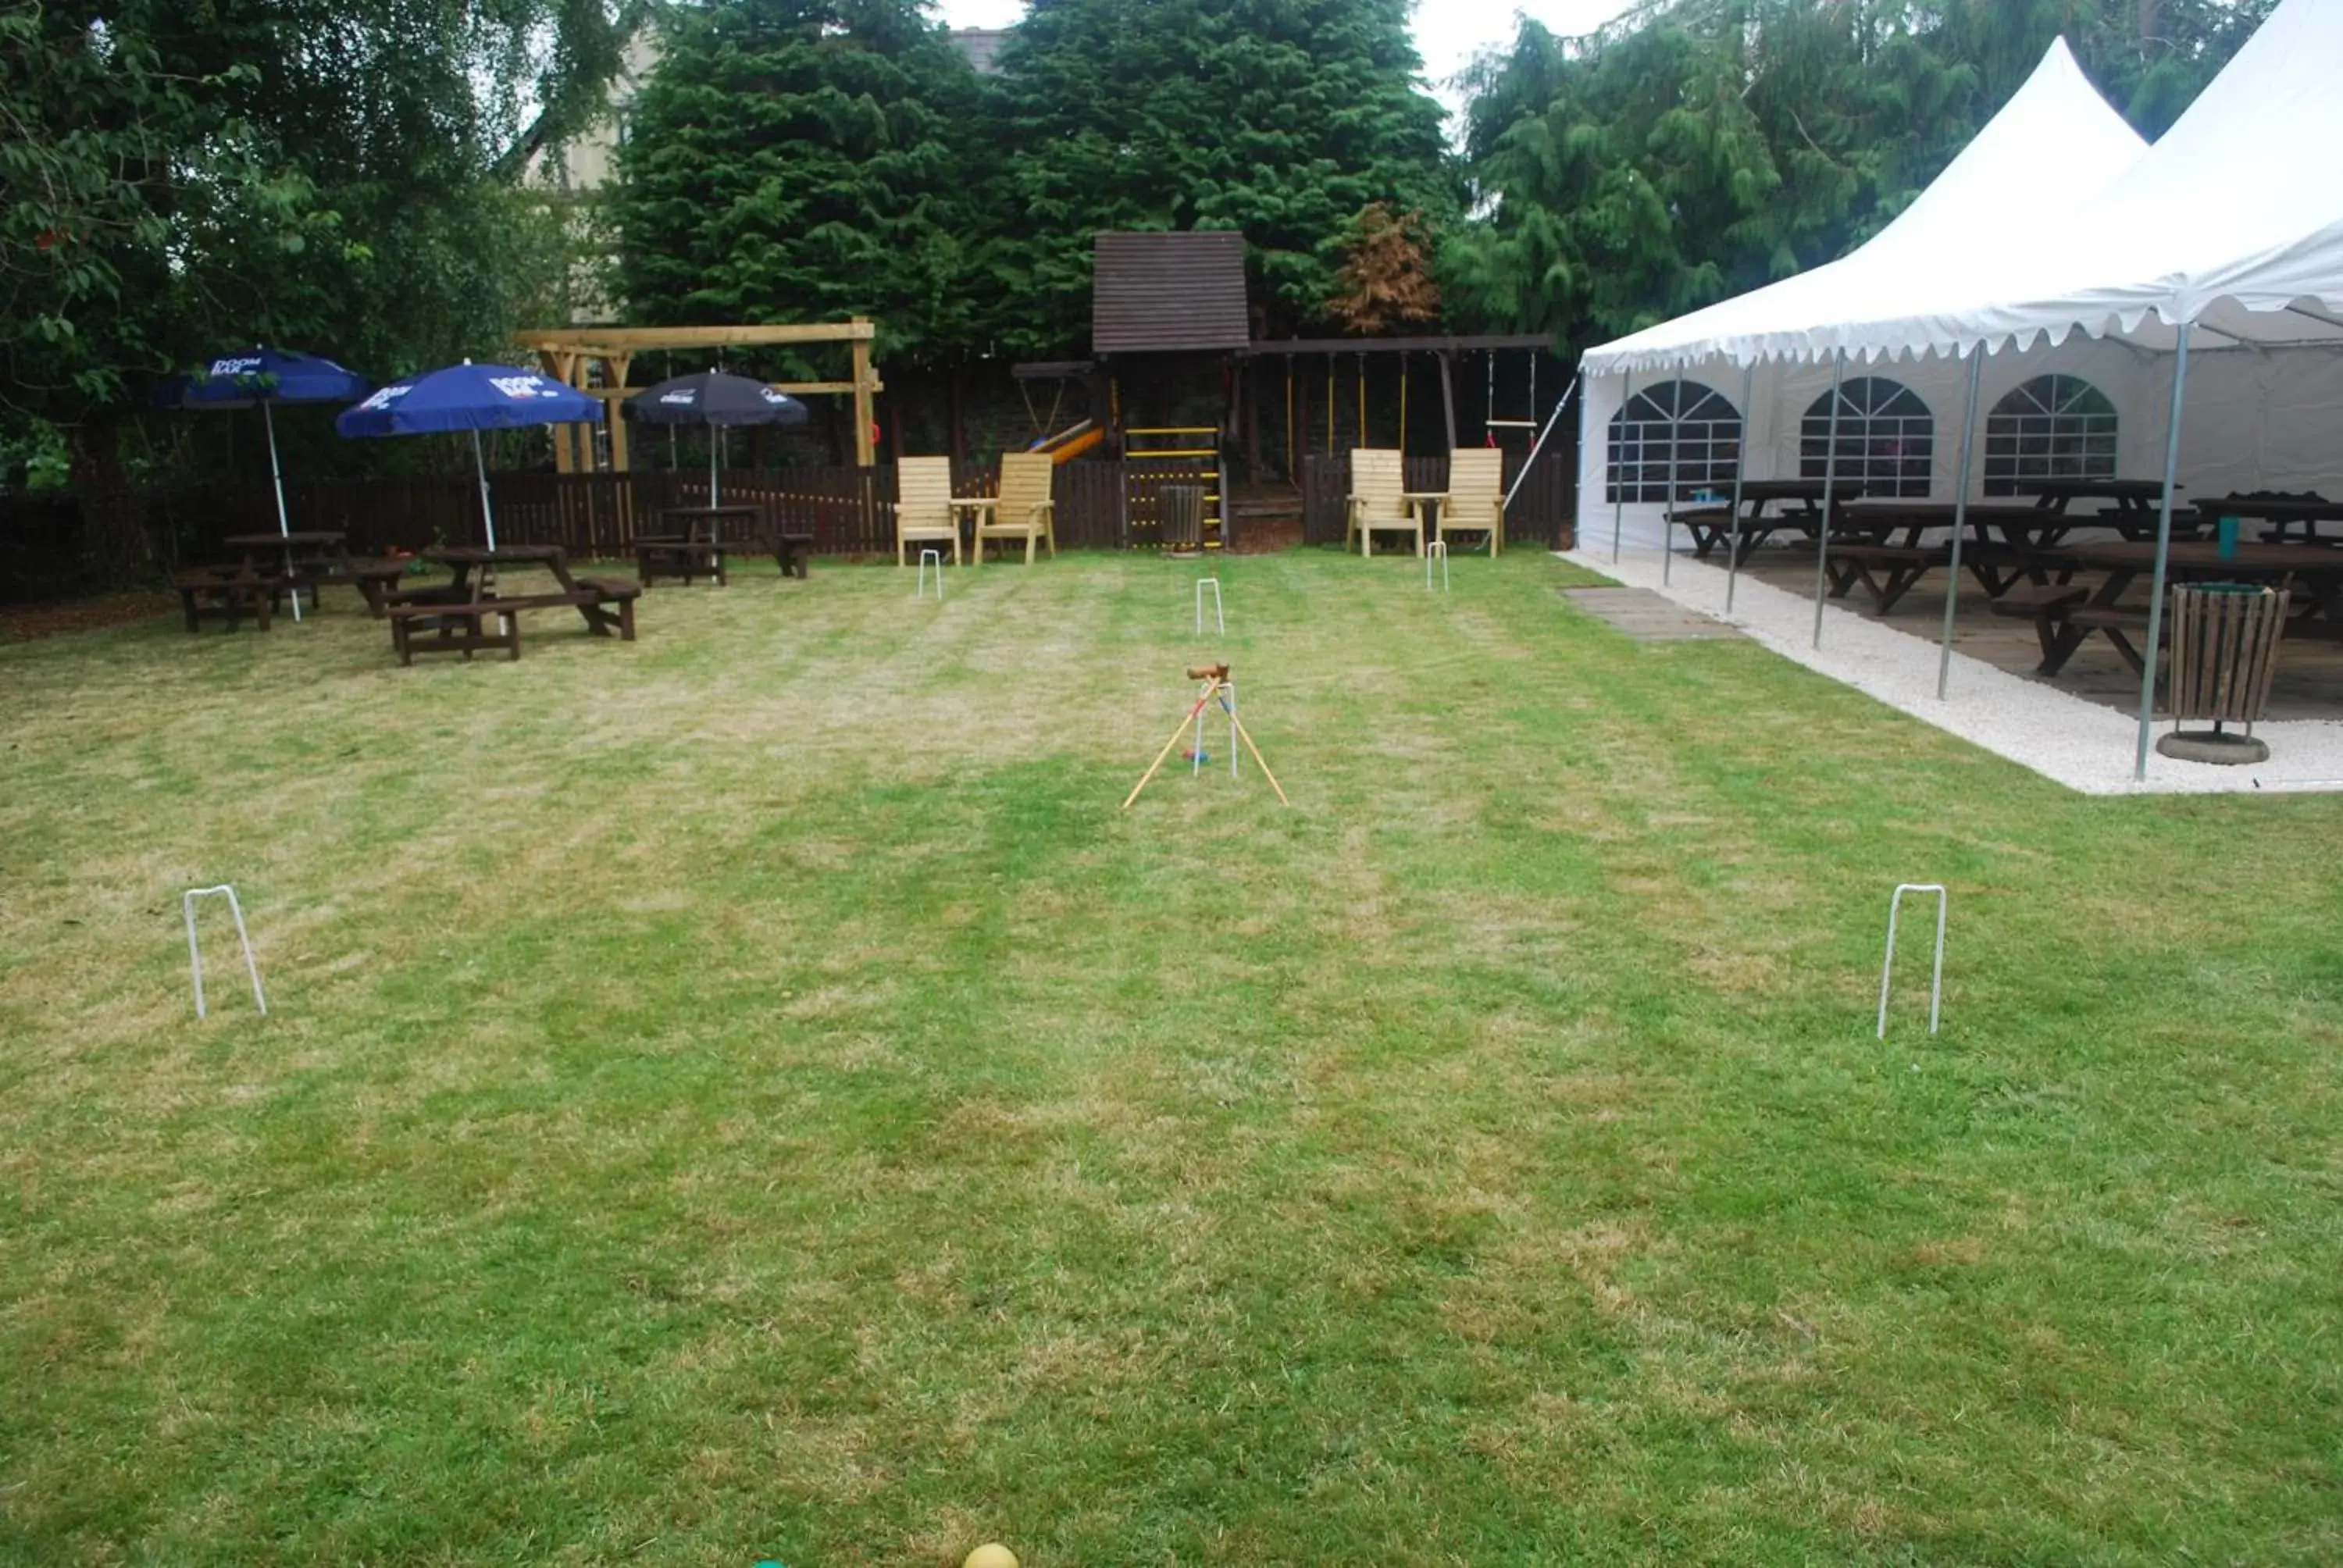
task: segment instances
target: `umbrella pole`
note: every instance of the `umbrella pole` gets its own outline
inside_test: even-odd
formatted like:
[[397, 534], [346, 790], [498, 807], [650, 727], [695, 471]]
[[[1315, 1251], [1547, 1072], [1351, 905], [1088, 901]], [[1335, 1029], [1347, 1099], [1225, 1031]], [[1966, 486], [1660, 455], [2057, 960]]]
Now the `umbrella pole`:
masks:
[[[265, 397], [260, 399], [267, 437], [273, 486], [280, 526], [280, 536], [289, 535], [289, 524], [277, 444], [275, 440], [270, 400]], [[292, 593], [294, 618], [297, 625], [302, 618], [298, 587]], [[293, 568], [288, 548], [284, 556], [288, 578]]]
[[[483, 514], [488, 548], [492, 552], [498, 548], [493, 516], [489, 485], [478, 431], [476, 427], [470, 434], [475, 451], [476, 467], [483, 507]], [[484, 573], [484, 579], [490, 574]]]
[[1957, 468], [1955, 515], [1947, 572], [1936, 695], [1939, 701], [1946, 700], [1956, 619], [1956, 602], [1959, 585], [1974, 434], [1984, 345], [1982, 341], [1972, 347]]
[[721, 427], [711, 424], [708, 428], [710, 437], [709, 457], [709, 475], [710, 495], [709, 505], [711, 508], [720, 505], [719, 467], [719, 444], [721, 440]]
[[2184, 396], [2192, 323], [2184, 321], [2178, 327], [2163, 484], [2153, 569], [2149, 620], [2145, 647], [2134, 779], [2144, 781], [2151, 742], [2157, 669], [2167, 569], [2178, 442], [2181, 434]]

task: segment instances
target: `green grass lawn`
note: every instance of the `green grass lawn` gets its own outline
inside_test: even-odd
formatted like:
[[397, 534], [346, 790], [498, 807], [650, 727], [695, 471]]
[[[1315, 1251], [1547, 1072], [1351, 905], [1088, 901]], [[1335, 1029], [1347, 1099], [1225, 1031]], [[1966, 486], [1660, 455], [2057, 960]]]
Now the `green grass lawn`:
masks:
[[[1427, 596], [1414, 562], [1315, 553], [1222, 561], [1232, 634], [1191, 636], [1190, 566], [1103, 556], [957, 574], [939, 608], [889, 566], [649, 594], [638, 645], [589, 640], [568, 614], [534, 613], [525, 658], [399, 668], [346, 593], [314, 624], [229, 637], [159, 621], [0, 651], [0, 1563], [940, 1564], [998, 1537], [1036, 1568], [1146, 1563], [2331, 1563], [2343, 1557], [2343, 798], [2080, 799], [1739, 641], [1635, 646], [1567, 605], [1568, 568], [1523, 549]], [[1291, 810], [1259, 779], [1170, 769], [1128, 813], [1116, 807], [1191, 698], [1184, 665], [1224, 653]], [[1926, 1036], [1925, 960], [1908, 960], [1888, 1041], [1872, 1038], [1880, 928], [1895, 880], [1952, 885], [1946, 1030]], [[274, 1010], [253, 1018], [224, 918], [208, 927], [215, 1015], [192, 1017], [177, 894], [231, 879], [245, 897]]]

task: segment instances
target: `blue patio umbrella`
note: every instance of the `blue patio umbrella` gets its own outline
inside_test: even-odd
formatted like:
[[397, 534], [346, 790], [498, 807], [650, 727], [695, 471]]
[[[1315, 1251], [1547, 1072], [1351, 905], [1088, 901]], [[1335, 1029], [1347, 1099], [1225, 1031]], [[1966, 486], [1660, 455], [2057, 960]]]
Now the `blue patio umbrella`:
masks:
[[601, 401], [535, 371], [510, 366], [467, 362], [423, 373], [383, 387], [337, 417], [337, 429], [345, 437], [375, 437], [468, 431], [472, 436], [488, 548], [497, 548], [490, 495], [479, 436], [480, 430], [567, 423], [599, 423], [605, 416]]
[[[266, 432], [274, 491], [281, 534], [291, 531], [270, 409], [276, 402], [350, 402], [367, 394], [372, 383], [330, 360], [306, 353], [260, 347], [214, 357], [199, 374], [167, 381], [157, 401], [165, 406], [196, 409], [234, 409], [259, 406]], [[300, 619], [299, 594], [294, 594], [295, 618]]]

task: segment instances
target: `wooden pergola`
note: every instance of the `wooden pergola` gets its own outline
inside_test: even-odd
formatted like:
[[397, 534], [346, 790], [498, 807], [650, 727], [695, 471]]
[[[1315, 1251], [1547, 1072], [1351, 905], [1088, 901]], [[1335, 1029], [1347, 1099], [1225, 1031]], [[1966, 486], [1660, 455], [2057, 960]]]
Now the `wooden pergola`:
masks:
[[[873, 321], [859, 317], [845, 322], [759, 326], [746, 325], [650, 327], [588, 327], [528, 330], [516, 334], [515, 342], [538, 355], [548, 374], [604, 401], [611, 415], [608, 421], [613, 471], [628, 470], [627, 425], [616, 413], [616, 405], [639, 389], [627, 386], [631, 361], [638, 354], [689, 349], [847, 342], [851, 352], [851, 376], [848, 380], [771, 383], [775, 389], [790, 395], [849, 395], [853, 398], [856, 462], [866, 468], [875, 463], [873, 397], [885, 388], [871, 367], [870, 351], [877, 332]], [[591, 468], [589, 426], [554, 427], [557, 468], [564, 473]], [[588, 386], [595, 363], [603, 365], [605, 386]]]

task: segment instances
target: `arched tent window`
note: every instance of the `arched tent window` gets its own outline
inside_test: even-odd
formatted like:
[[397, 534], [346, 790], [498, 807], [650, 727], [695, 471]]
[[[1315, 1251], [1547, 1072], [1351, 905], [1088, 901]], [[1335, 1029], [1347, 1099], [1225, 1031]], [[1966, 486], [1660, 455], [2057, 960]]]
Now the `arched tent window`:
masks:
[[[1903, 384], [1885, 377], [1863, 377], [1843, 382], [1836, 434], [1835, 479], [1875, 496], [1925, 497], [1929, 493], [1934, 437], [1933, 417], [1924, 401]], [[1831, 436], [1830, 395], [1826, 392], [1808, 407], [1801, 423], [1801, 477], [1825, 477]]]
[[1685, 499], [1703, 488], [1729, 492], [1739, 465], [1743, 431], [1742, 415], [1725, 397], [1701, 383], [1672, 378], [1634, 393], [1609, 424], [1605, 501], [1654, 502]]
[[1989, 497], [2016, 494], [2020, 482], [2027, 479], [2112, 477], [2117, 473], [2117, 413], [2113, 403], [2093, 385], [2076, 377], [2052, 374], [2032, 378], [2008, 393], [1989, 410], [1986, 429], [1985, 491]]

